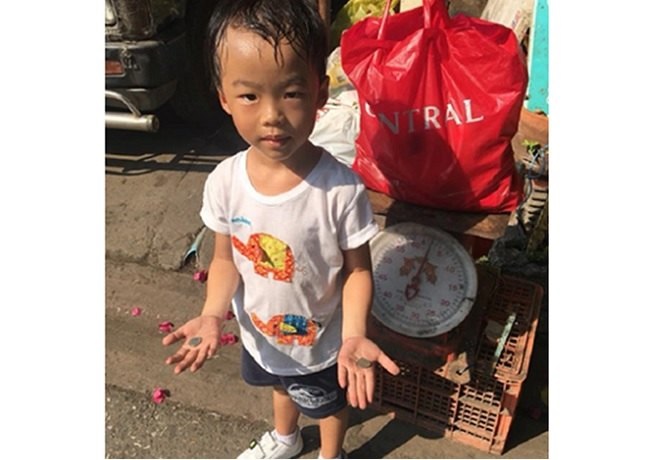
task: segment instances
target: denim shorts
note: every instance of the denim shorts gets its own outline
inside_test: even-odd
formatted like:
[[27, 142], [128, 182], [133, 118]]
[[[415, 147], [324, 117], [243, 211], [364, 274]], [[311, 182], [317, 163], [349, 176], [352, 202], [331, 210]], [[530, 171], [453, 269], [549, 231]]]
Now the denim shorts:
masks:
[[246, 350], [242, 347], [241, 373], [245, 382], [253, 386], [275, 386], [284, 388], [301, 413], [313, 419], [321, 419], [335, 414], [347, 406], [346, 391], [339, 386], [338, 381], [336, 364], [326, 369], [312, 374], [292, 376], [279, 376], [271, 374], [259, 366]]

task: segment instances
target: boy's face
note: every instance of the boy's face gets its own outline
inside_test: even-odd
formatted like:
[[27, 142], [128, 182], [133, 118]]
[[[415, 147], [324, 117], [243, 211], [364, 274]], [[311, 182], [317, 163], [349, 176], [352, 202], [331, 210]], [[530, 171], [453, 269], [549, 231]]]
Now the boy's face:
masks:
[[278, 50], [277, 59], [272, 45], [254, 33], [243, 29], [228, 28], [223, 43], [219, 50], [221, 61], [221, 87], [219, 92], [220, 101], [225, 111], [230, 114], [239, 133], [249, 144], [266, 158], [276, 161], [288, 161], [305, 146], [314, 126], [317, 111], [326, 102], [328, 95], [328, 78], [321, 82], [316, 72], [296, 54], [288, 43], [283, 42]]

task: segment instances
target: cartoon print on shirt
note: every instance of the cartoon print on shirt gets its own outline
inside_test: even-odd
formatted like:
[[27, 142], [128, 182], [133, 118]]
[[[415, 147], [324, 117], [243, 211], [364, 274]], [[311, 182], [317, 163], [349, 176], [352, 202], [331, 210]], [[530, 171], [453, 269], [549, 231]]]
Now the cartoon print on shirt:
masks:
[[299, 345], [308, 346], [313, 345], [319, 328], [321, 327], [319, 323], [313, 320], [309, 320], [303, 316], [291, 314], [277, 315], [273, 316], [265, 324], [255, 313], [251, 313], [251, 319], [257, 328], [266, 335], [272, 337], [276, 337], [277, 343], [281, 344], [290, 345], [296, 343]]
[[271, 273], [274, 280], [291, 282], [294, 273], [295, 263], [291, 249], [287, 244], [271, 235], [264, 233], [255, 233], [250, 236], [246, 245], [234, 235], [231, 238], [234, 247], [238, 251], [245, 257], [254, 263], [254, 272], [266, 278]]

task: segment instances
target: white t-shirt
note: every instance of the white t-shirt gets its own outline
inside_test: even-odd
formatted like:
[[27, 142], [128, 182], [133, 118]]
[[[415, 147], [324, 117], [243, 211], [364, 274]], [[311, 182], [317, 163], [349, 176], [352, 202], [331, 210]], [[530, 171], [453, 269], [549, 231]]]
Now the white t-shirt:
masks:
[[[292, 189], [279, 195], [265, 196], [254, 190], [246, 171], [247, 150], [221, 162], [208, 177], [204, 189], [203, 205], [200, 214], [206, 226], [215, 232], [231, 235], [234, 262], [243, 280], [233, 299], [233, 308], [240, 325], [242, 344], [261, 367], [274, 375], [299, 375], [317, 372], [334, 364], [341, 344], [341, 303], [343, 250], [354, 249], [369, 241], [378, 231], [364, 185], [353, 171], [322, 150], [321, 158], [305, 180]], [[210, 273], [210, 277], [219, 277], [219, 273]]]

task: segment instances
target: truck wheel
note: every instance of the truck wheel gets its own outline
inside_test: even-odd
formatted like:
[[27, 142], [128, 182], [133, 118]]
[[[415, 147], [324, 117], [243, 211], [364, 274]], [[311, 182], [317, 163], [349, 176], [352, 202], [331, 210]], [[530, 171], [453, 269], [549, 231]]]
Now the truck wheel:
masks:
[[184, 67], [179, 79], [175, 93], [171, 101], [172, 109], [185, 121], [197, 127], [210, 130], [215, 129], [228, 118], [220, 106], [216, 90], [210, 82], [209, 70], [204, 61], [204, 40], [207, 30], [208, 21], [213, 9], [218, 5], [218, 0], [189, 0], [185, 18], [186, 26], [186, 49]]

